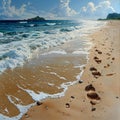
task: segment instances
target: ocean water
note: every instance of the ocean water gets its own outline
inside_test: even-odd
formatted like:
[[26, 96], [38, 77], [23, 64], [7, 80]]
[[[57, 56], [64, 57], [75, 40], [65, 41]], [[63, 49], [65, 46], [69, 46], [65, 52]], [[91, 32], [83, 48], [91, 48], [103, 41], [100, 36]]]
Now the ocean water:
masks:
[[4, 22], [0, 23], [0, 73], [4, 72], [7, 69], [12, 69], [19, 66], [23, 66], [24, 63], [29, 60], [33, 57], [36, 51], [41, 51], [44, 49], [48, 49], [54, 47], [59, 46], [64, 43], [71, 40], [74, 40], [75, 37], [79, 35], [88, 34], [93, 30], [101, 25], [102, 25], [102, 23], [97, 21], [80, 21], [60, 20], [50, 20], [52, 21], [36, 22], [11, 22]]
[[[48, 21], [40, 22], [1, 22], [0, 25], [0, 82], [1, 92], [0, 99], [1, 97], [0, 104], [1, 108], [0, 109], [0, 120], [16, 120], [20, 119], [23, 114], [27, 111], [29, 107], [36, 104], [32, 101], [39, 101], [48, 98], [57, 98], [63, 96], [65, 92], [68, 88], [68, 86], [72, 85], [79, 81], [81, 76], [83, 72], [82, 68], [86, 62], [88, 58], [89, 51], [91, 44], [87, 36], [104, 25], [106, 23], [101, 21], [83, 20], [76, 21], [68, 20], [46, 20]], [[9, 69], [12, 70], [16, 69], [14, 73], [10, 72], [5, 72]], [[25, 65], [30, 62], [30, 65]], [[22, 67], [23, 66], [26, 68], [22, 69]], [[3, 98], [4, 104], [2, 101], [2, 97]], [[38, 58], [36, 57], [38, 54]]]

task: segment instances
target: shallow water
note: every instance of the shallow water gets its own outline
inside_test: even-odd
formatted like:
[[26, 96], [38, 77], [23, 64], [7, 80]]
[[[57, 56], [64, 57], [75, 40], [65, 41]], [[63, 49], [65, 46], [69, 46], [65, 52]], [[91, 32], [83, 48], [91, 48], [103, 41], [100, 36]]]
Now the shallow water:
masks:
[[[87, 63], [87, 58], [91, 44], [89, 40], [86, 36], [96, 29], [100, 27], [103, 23], [93, 21], [80, 21], [80, 24], [78, 25], [79, 22], [73, 24], [73, 23], [66, 24], [66, 21], [62, 22], [64, 23], [63, 25], [54, 22], [47, 22], [42, 26], [49, 27], [49, 34], [48, 32], [41, 35], [40, 31], [37, 27], [39, 26], [34, 26], [35, 28], [31, 28], [28, 36], [23, 36], [26, 38], [14, 42], [14, 41], [6, 43], [2, 43], [0, 47], [1, 50], [0, 53], [2, 57], [0, 61], [1, 72], [0, 79], [0, 99], [0, 111], [1, 115], [0, 116], [0, 120], [5, 119], [9, 120], [19, 119], [26, 111], [31, 105], [34, 105], [35, 101], [42, 100], [48, 98], [53, 98], [63, 96], [69, 85], [71, 85], [79, 81], [82, 73], [82, 66]], [[40, 39], [37, 39], [36, 35], [31, 37], [31, 31], [37, 32], [39, 31], [39, 35]], [[47, 39], [47, 43], [40, 46], [42, 39]], [[20, 25], [14, 29], [19, 31]], [[59, 28], [59, 33], [53, 33]], [[7, 39], [4, 32], [2, 37]], [[53, 46], [47, 48], [44, 46], [48, 46], [52, 44]], [[24, 24], [28, 26], [29, 24], [23, 23], [18, 23], [20, 24]], [[12, 39], [14, 38], [13, 36], [17, 33], [12, 34]], [[89, 28], [84, 27], [89, 24]], [[75, 27], [71, 30], [72, 25]], [[45, 27], [41, 28], [46, 31]], [[60, 30], [65, 28], [62, 32]], [[38, 49], [35, 48], [37, 44]], [[33, 27], [33, 25], [30, 24], [31, 27]], [[70, 28], [70, 30], [64, 30]], [[9, 34], [10, 38], [11, 36], [10, 32]], [[1, 47], [5, 45], [5, 48]], [[3, 59], [3, 55], [6, 54]], [[32, 50], [31, 48], [32, 45]]]

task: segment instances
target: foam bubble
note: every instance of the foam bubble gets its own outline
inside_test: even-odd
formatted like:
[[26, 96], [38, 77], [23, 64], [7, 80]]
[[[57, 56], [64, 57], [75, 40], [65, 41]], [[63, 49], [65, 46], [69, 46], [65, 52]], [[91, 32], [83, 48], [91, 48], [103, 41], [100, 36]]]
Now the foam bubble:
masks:
[[86, 51], [73, 51], [72, 54], [90, 54]]
[[57, 50], [59, 51], [55, 50], [57, 51], [52, 51], [42, 54], [43, 55], [56, 54], [60, 54], [64, 55], [68, 53], [67, 52], [63, 50]]
[[[20, 113], [19, 115], [12, 117], [8, 117], [1, 114], [0, 115], [0, 120], [19, 120], [24, 114], [25, 113], [26, 113], [31, 106], [35, 105], [35, 103], [28, 105], [24, 106], [19, 104], [14, 103], [14, 101], [10, 98], [13, 97], [18, 101], [18, 98], [14, 97], [15, 96], [8, 95], [8, 98], [11, 103], [12, 103], [19, 109]], [[6, 110], [7, 110], [7, 109], [6, 108]]]
[[[32, 58], [33, 55], [34, 57], [34, 53], [38, 52], [44, 49], [47, 49], [61, 45], [68, 41], [78, 39], [81, 37], [79, 36], [86, 36], [92, 32], [96, 29], [97, 29], [101, 26], [105, 24], [104, 23], [99, 21], [87, 21], [83, 20], [85, 21], [80, 21], [81, 24], [77, 26], [73, 27], [72, 26], [64, 28], [69, 30], [69, 32], [63, 32], [59, 31], [63, 28], [51, 29], [46, 31], [46, 29], [42, 31], [41, 30], [33, 31], [19, 32], [11, 32], [4, 35], [0, 31], [0, 37], [1, 35], [0, 41], [4, 42], [2, 43], [4, 44], [0, 44], [0, 71], [1, 73], [5, 71], [5, 70], [9, 68], [12, 69], [18, 66], [22, 66], [26, 61]], [[44, 55], [53, 54], [68, 54], [64, 51], [60, 50], [57, 51], [52, 51], [44, 54]], [[75, 51], [74, 50], [73, 54], [87, 54], [87, 52], [83, 52], [79, 50]], [[57, 23], [51, 23], [48, 25], [54, 25]], [[32, 26], [34, 25], [32, 24], [27, 24]], [[45, 31], [49, 33], [50, 34], [46, 34]], [[87, 42], [85, 44], [89, 42], [87, 40]], [[44, 27], [46, 27], [45, 25]]]
[[2, 37], [4, 35], [1, 31], [0, 33], [0, 37]]
[[53, 26], [57, 24], [55, 23], [46, 23], [46, 25], [51, 26]]
[[27, 23], [27, 21], [20, 21], [19, 23], [23, 24]]

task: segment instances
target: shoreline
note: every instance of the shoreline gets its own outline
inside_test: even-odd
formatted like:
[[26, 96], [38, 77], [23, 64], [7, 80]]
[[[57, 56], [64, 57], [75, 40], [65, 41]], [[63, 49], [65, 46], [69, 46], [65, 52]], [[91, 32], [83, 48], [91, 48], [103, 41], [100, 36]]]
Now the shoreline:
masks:
[[[0, 111], [1, 112], [0, 119], [7, 119], [9, 120], [14, 119], [20, 119], [23, 115], [30, 107], [35, 105], [38, 100], [50, 98], [60, 97], [64, 95], [64, 93], [68, 87], [69, 86], [75, 82], [77, 81], [75, 80], [80, 78], [81, 66], [86, 63], [87, 59], [86, 57], [88, 53], [89, 45], [90, 47], [89, 42], [87, 44], [87, 37], [86, 40], [85, 40], [80, 37], [79, 39], [79, 35], [78, 33], [78, 38], [73, 41], [72, 40], [67, 42], [61, 46], [48, 50], [45, 50], [45, 54], [47, 52], [47, 54], [46, 54], [39, 55], [39, 54], [34, 58], [23, 66], [24, 67], [18, 67], [14, 69], [7, 70], [1, 75], [0, 76], [1, 83], [0, 85], [1, 89], [0, 91], [2, 100], [1, 98], [0, 104], [2, 108]], [[82, 42], [77, 42], [80, 40]], [[93, 29], [92, 26], [91, 29]], [[88, 33], [89, 32], [84, 31]]]
[[69, 87], [64, 97], [56, 99], [47, 99], [43, 101], [39, 104], [31, 108], [21, 119], [22, 120], [33, 120], [31, 119], [40, 120], [47, 119], [51, 120], [55, 119], [60, 120], [77, 120], [81, 119], [98, 120], [112, 120], [114, 119], [119, 120], [120, 118], [120, 114], [119, 116], [120, 110], [120, 89], [119, 80], [120, 76], [119, 71], [120, 51], [119, 47], [120, 43], [119, 44], [120, 34], [120, 28], [119, 30], [120, 21], [112, 21], [107, 23], [109, 24], [100, 30], [94, 33], [90, 36], [94, 45], [90, 51], [89, 60], [86, 66], [83, 74], [81, 78], [82, 81], [83, 79], [83, 83], [79, 83], [75, 85]]

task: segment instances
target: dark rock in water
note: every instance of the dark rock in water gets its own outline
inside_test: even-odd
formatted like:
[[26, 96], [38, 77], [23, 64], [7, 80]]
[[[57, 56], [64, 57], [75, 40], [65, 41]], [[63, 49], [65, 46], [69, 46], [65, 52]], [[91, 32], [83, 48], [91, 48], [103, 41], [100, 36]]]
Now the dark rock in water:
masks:
[[82, 83], [84, 82], [81, 80], [79, 80], [80, 85]]
[[24, 34], [21, 36], [25, 38], [29, 37], [29, 34]]
[[28, 114], [26, 113], [25, 112], [25, 117], [28, 118], [29, 118]]
[[41, 102], [37, 101], [36, 103], [38, 106], [44, 104]]
[[95, 89], [91, 83], [90, 85], [89, 85], [85, 87], [85, 91], [91, 91], [89, 90], [94, 91], [95, 91]]

